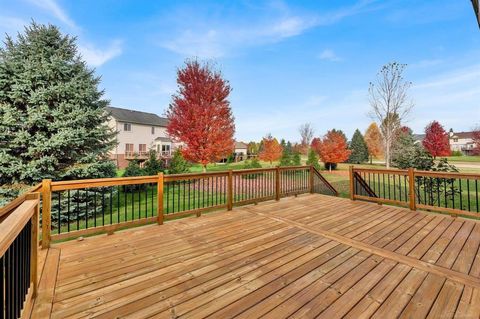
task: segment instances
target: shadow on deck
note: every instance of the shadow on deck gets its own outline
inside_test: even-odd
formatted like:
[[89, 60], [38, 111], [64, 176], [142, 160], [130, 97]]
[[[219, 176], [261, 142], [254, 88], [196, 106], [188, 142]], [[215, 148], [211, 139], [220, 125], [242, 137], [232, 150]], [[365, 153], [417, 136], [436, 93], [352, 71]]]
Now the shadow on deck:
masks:
[[210, 317], [276, 318], [293, 317], [304, 318], [371, 317], [386, 318], [402, 316], [415, 318], [442, 317], [478, 318], [480, 314], [480, 223], [476, 221], [411, 211], [406, 209], [313, 194], [236, 208], [232, 211], [213, 213], [201, 217], [174, 221], [161, 226], [155, 225], [54, 245], [43, 256], [39, 294], [34, 307], [33, 318], [115, 317], [196, 318]]

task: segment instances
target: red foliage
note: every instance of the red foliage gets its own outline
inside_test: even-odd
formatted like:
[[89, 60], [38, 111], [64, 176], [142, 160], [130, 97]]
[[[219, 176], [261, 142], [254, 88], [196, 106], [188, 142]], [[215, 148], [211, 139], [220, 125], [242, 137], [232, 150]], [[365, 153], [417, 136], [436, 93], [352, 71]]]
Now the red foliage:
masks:
[[425, 149], [435, 158], [438, 156], [449, 156], [451, 153], [448, 134], [440, 124], [439, 122], [433, 120], [425, 129], [426, 136], [422, 142]]
[[167, 112], [169, 123], [167, 129], [168, 134], [174, 139], [183, 142], [182, 154], [187, 160], [202, 164], [205, 168], [208, 163], [215, 162], [232, 153], [234, 149], [234, 142], [233, 137], [235, 129], [234, 120], [228, 99], [231, 88], [228, 82], [224, 79], [219, 71], [215, 70], [208, 64], [201, 64], [197, 61], [187, 61], [185, 67], [177, 71], [178, 93], [172, 96], [172, 101]]
[[310, 145], [313, 150], [319, 155], [320, 155], [321, 143], [321, 139], [317, 137], [315, 138], [313, 138]]
[[348, 148], [347, 142], [342, 134], [338, 132], [334, 131], [328, 131], [324, 138], [320, 142], [319, 147], [320, 153], [319, 151], [320, 157], [324, 163], [338, 163], [345, 162], [349, 157], [351, 152]]
[[264, 138], [262, 142], [263, 144], [263, 148], [261, 152], [259, 154], [259, 159], [261, 160], [270, 162], [271, 165], [273, 161], [279, 160], [282, 155], [283, 149], [276, 139], [270, 136]]
[[474, 155], [480, 155], [480, 126], [476, 128], [475, 129], [473, 132], [473, 137], [474, 147], [472, 153]]

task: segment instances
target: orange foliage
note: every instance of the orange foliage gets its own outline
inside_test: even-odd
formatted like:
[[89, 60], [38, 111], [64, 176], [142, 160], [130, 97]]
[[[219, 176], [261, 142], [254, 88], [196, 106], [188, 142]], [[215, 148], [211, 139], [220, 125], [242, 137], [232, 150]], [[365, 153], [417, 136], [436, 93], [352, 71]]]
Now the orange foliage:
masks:
[[324, 138], [320, 141], [319, 146], [319, 153], [320, 157], [324, 163], [338, 163], [345, 162], [349, 157], [351, 152], [348, 148], [347, 142], [342, 134], [338, 132], [334, 131], [328, 131]]
[[364, 139], [367, 145], [368, 151], [370, 156], [373, 157], [379, 157], [384, 154], [383, 153], [383, 149], [382, 136], [380, 131], [376, 123], [372, 123], [367, 129], [365, 133]]
[[282, 155], [283, 149], [276, 139], [271, 136], [268, 136], [263, 139], [262, 144], [263, 142], [263, 149], [259, 154], [259, 159], [261, 160], [270, 162], [271, 165], [273, 161], [279, 160]]

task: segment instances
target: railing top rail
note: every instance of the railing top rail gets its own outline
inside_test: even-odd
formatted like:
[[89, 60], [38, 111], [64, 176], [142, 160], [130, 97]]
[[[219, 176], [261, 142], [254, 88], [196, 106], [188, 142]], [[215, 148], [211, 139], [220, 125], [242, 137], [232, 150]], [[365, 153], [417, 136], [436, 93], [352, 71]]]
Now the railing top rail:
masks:
[[270, 168], [260, 168], [246, 169], [232, 170], [233, 174], [241, 174], [254, 173], [261, 172], [274, 171], [277, 169], [274, 167]]
[[306, 169], [310, 167], [309, 165], [301, 165], [297, 166], [279, 166], [279, 169], [282, 170], [299, 169]]
[[[51, 183], [52, 187], [52, 191], [57, 191], [77, 189], [111, 186], [124, 185], [140, 184], [153, 183], [157, 182], [158, 176], [154, 175], [152, 176], [120, 177], [110, 178], [90, 179], [59, 181], [54, 181]], [[164, 175], [164, 179], [166, 182], [184, 179], [205, 178], [215, 176], [226, 176], [229, 174], [229, 170], [220, 171], [201, 173], [192, 173], [178, 174]], [[244, 169], [232, 170], [233, 174], [241, 174], [248, 173], [272, 171], [278, 168], [272, 168]], [[310, 167], [308, 166], [286, 166], [284, 167], [279, 167], [280, 170], [297, 169], [305, 169]]]
[[406, 175], [408, 175], [408, 170], [395, 169], [391, 169], [373, 168], [361, 168], [353, 167], [353, 171], [356, 172], [376, 173], [387, 174]]
[[480, 174], [472, 173], [467, 173], [449, 172], [429, 171], [414, 170], [414, 174], [417, 176], [421, 176], [436, 177], [440, 178], [444, 177], [451, 178], [458, 178], [473, 179], [480, 180]]
[[39, 199], [38, 197], [35, 199], [30, 199], [24, 198], [23, 202], [10, 213], [5, 219], [0, 222], [0, 256], [4, 255], [6, 251], [21, 231], [25, 225], [35, 212], [35, 208], [39, 203]]

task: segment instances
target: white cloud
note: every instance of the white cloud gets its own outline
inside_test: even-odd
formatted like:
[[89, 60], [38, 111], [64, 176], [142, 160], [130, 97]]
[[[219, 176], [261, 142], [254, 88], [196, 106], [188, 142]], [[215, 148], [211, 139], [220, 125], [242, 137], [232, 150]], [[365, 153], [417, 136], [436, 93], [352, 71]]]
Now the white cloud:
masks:
[[55, 0], [29, 0], [31, 3], [49, 12], [49, 13], [68, 26], [72, 28], [77, 28], [76, 24], [61, 7], [57, 4]]
[[425, 79], [412, 87], [412, 95], [415, 101], [415, 105], [412, 116], [411, 127], [417, 132], [421, 132], [428, 123], [433, 120], [437, 120], [446, 127], [456, 130], [468, 130], [475, 125], [480, 117], [480, 88], [478, 84], [480, 81], [480, 64], [476, 64], [465, 68], [461, 68], [439, 74]]
[[319, 59], [326, 60], [334, 62], [336, 62], [343, 60], [338, 56], [336, 54], [333, 50], [329, 49], [325, 49], [318, 55]]
[[24, 27], [29, 24], [28, 22], [20, 18], [8, 16], [0, 16], [0, 30], [7, 32], [8, 31], [9, 32], [13, 31], [18, 32], [23, 31]]
[[160, 46], [177, 53], [188, 56], [198, 56], [204, 58], [216, 58], [224, 56], [249, 46], [253, 46], [279, 42], [285, 39], [297, 36], [315, 27], [330, 25], [335, 23], [346, 17], [361, 13], [370, 9], [370, 4], [374, 1], [359, 1], [358, 4], [335, 11], [325, 13], [321, 15], [314, 13], [293, 13], [286, 5], [268, 6], [264, 12], [256, 14], [257, 21], [235, 21], [235, 18], [223, 17], [223, 21], [217, 21], [208, 16], [202, 16], [198, 11], [188, 12], [181, 12], [171, 15], [180, 17], [170, 22], [169, 26], [173, 25], [175, 30], [169, 34], [164, 33], [160, 35], [158, 41]]
[[85, 61], [91, 66], [98, 67], [104, 64], [108, 61], [118, 56], [122, 53], [122, 41], [116, 40], [110, 44], [108, 48], [104, 49], [99, 49], [90, 44], [86, 45], [80, 45], [79, 48], [80, 53]]

